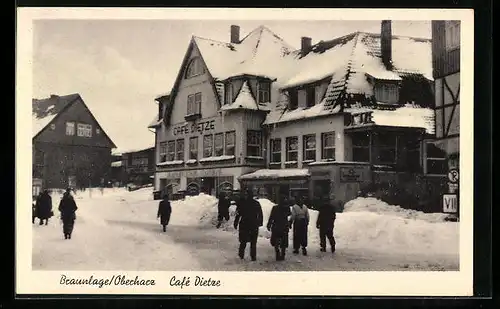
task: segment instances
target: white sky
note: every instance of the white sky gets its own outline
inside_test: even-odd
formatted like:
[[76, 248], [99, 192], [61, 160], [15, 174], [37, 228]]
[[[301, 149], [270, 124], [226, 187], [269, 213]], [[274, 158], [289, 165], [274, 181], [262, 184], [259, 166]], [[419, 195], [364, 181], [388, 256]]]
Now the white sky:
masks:
[[[312, 38], [313, 43], [338, 37], [355, 31], [380, 32], [380, 21], [253, 21], [135, 20], [36, 20], [34, 24], [33, 68], [33, 97], [38, 98], [47, 97], [51, 94], [65, 95], [71, 93], [80, 93], [106, 132], [113, 140], [119, 149], [131, 149], [147, 147], [154, 144], [154, 134], [148, 130], [147, 126], [156, 115], [157, 109], [154, 99], [158, 94], [170, 91], [190, 39], [194, 35], [229, 42], [230, 25], [235, 24], [241, 27], [240, 34], [241, 38], [260, 25], [265, 25], [291, 45], [299, 48], [301, 36], [308, 36]], [[431, 21], [393, 21], [392, 34], [431, 38]]]

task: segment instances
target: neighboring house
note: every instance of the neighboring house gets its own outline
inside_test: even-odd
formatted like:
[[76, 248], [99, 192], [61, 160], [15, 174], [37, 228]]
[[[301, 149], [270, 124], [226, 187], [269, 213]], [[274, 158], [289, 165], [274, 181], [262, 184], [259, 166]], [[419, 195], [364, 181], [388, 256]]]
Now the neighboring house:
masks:
[[99, 186], [109, 181], [111, 169], [111, 149], [117, 147], [104, 131], [79, 94], [71, 94], [63, 96], [53, 95], [45, 99], [32, 99], [32, 130], [33, 180], [34, 186], [39, 186], [45, 188], [59, 188], [72, 187], [81, 188]]
[[238, 189], [242, 186], [251, 186], [262, 195], [301, 194], [312, 197], [320, 193], [316, 188], [321, 188], [323, 193], [335, 193], [342, 201], [354, 197], [361, 186], [388, 175], [377, 173], [378, 169], [394, 172], [423, 173], [423, 140], [434, 137], [434, 123], [433, 109], [434, 103], [431, 52], [431, 41], [426, 39], [392, 36], [390, 21], [383, 21], [380, 34], [358, 32], [339, 38], [314, 44], [310, 38], [302, 38], [301, 49], [297, 51], [263, 25], [239, 40], [239, 26], [231, 26], [231, 41], [227, 43], [196, 37], [191, 40], [174, 85], [169, 95], [157, 98], [160, 116], [152, 125], [156, 130], [157, 170], [155, 180], [156, 191], [174, 187], [194, 194], [200, 191], [216, 195], [220, 189]]
[[149, 148], [138, 150], [124, 152], [122, 155], [122, 161], [116, 161], [116, 163], [120, 162], [124, 172], [125, 172], [125, 176], [124, 183], [130, 183], [137, 185], [144, 185], [149, 184], [153, 182], [153, 177], [155, 169], [155, 156], [154, 158], [155, 147], [149, 147]]
[[[460, 21], [432, 21], [432, 33], [433, 43], [432, 47], [433, 63], [433, 75], [435, 79], [435, 124], [436, 138], [434, 142], [428, 144], [429, 150], [427, 154], [427, 160], [436, 172], [434, 173], [444, 175], [449, 171], [455, 170], [458, 176], [459, 166], [460, 101]], [[449, 186], [448, 190], [452, 193], [456, 191], [458, 187], [458, 177]]]

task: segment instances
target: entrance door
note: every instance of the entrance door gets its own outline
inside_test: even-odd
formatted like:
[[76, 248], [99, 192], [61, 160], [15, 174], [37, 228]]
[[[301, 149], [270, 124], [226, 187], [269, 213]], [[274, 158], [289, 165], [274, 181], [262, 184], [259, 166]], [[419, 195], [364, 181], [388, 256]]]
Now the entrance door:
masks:
[[214, 193], [215, 191], [215, 179], [216, 178], [212, 177], [201, 178], [201, 190], [203, 193], [211, 195], [213, 191]]

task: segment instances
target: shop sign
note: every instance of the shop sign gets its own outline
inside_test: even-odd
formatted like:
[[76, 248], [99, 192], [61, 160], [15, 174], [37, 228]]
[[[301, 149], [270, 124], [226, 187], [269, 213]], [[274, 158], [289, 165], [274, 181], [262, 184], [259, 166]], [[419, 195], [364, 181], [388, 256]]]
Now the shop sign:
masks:
[[340, 170], [340, 182], [362, 182], [363, 180], [363, 168], [349, 167], [341, 167]]
[[172, 134], [175, 136], [181, 135], [198, 134], [203, 134], [204, 132], [211, 131], [215, 130], [215, 120], [207, 120], [209, 121], [205, 121], [189, 124], [191, 123], [187, 123], [180, 125], [174, 126], [172, 129]]
[[221, 169], [209, 169], [205, 170], [201, 170], [185, 171], [185, 173], [186, 177], [191, 178], [196, 178], [211, 177], [215, 177], [220, 176], [221, 172]]
[[457, 195], [455, 194], [444, 194], [443, 197], [443, 212], [446, 213], [457, 213], [458, 207], [458, 202]]

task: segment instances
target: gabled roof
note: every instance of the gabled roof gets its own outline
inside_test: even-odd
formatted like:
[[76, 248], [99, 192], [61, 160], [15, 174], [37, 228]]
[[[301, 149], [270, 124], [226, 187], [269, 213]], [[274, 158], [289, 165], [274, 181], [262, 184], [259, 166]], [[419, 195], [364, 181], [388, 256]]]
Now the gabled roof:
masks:
[[[92, 119], [97, 123], [99, 123], [81, 97], [77, 92], [73, 94], [65, 95], [64, 96], [52, 95], [48, 98], [42, 99], [32, 99], [32, 138], [34, 139], [58, 117], [62, 114], [74, 103], [80, 101], [88, 111]], [[101, 132], [109, 141], [113, 148], [117, 147], [101, 127]]]

